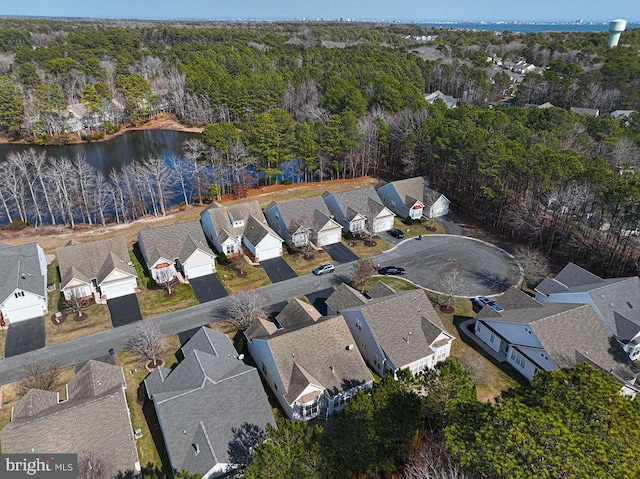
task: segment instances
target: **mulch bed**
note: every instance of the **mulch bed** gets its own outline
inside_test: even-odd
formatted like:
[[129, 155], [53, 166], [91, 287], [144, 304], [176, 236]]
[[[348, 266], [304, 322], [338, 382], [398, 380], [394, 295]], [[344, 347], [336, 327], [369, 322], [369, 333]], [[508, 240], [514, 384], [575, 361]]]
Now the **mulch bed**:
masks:
[[441, 305], [439, 307], [440, 311], [446, 314], [450, 314], [454, 312], [455, 310], [455, 308], [451, 306], [447, 306]]
[[157, 359], [155, 363], [151, 360], [150, 360], [145, 363], [145, 367], [148, 371], [152, 371], [156, 369], [158, 367], [164, 366], [165, 362], [163, 359]]
[[363, 243], [365, 246], [372, 247], [376, 246], [378, 244], [374, 241], [364, 241]]
[[68, 315], [66, 314], [64, 314], [58, 318], [57, 319], [55, 315], [51, 315], [50, 317], [51, 323], [57, 326], [58, 326], [62, 324], [66, 321]]
[[82, 315], [75, 315], [74, 320], [74, 321], [79, 322], [85, 321], [88, 317], [87, 313], [83, 313]]
[[165, 291], [164, 296], [165, 297], [172, 297], [176, 295], [176, 291], [174, 290], [173, 289], [170, 293]]

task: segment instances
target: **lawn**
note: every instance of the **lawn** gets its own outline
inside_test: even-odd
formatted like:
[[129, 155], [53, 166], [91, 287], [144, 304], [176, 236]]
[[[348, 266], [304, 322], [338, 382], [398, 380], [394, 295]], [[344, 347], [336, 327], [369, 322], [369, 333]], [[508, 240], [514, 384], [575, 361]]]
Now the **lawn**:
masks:
[[502, 392], [519, 384], [527, 384], [526, 380], [522, 377], [506, 363], [496, 364], [480, 352], [463, 341], [460, 332], [454, 324], [470, 318], [475, 314], [468, 299], [456, 298], [453, 304], [455, 311], [449, 315], [441, 312], [438, 305], [434, 302], [434, 308], [441, 319], [446, 329], [456, 337], [452, 344], [451, 356], [470, 370], [476, 387], [477, 395], [480, 401], [490, 401], [499, 396]]
[[322, 253], [314, 251], [309, 259], [305, 258], [302, 254], [298, 253], [292, 254], [285, 254], [283, 258], [299, 276], [312, 273], [313, 270], [320, 264], [332, 262], [331, 258], [324, 250]]
[[231, 295], [253, 287], [257, 288], [271, 284], [270, 281], [262, 267], [246, 264], [243, 269], [246, 274], [245, 276], [238, 276], [237, 272], [232, 264], [224, 264], [217, 261], [216, 272], [218, 277], [226, 289]]
[[373, 241], [377, 244], [374, 246], [366, 246], [362, 240], [350, 240], [346, 239], [342, 242], [348, 247], [360, 258], [366, 258], [378, 255], [391, 248], [391, 244], [379, 236], [374, 236]]
[[149, 318], [169, 312], [182, 309], [199, 304], [192, 287], [188, 284], [181, 283], [174, 286], [172, 296], [166, 296], [165, 291], [157, 286], [149, 277], [145, 275], [145, 267], [142, 266], [141, 257], [137, 242], [134, 238], [129, 245], [134, 254], [130, 255], [138, 276], [138, 284], [140, 291], [137, 295], [138, 301], [143, 318]]
[[[0, 407], [0, 429], [10, 422], [10, 419], [13, 406], [17, 403], [21, 396], [18, 396], [19, 383], [15, 382], [0, 386], [0, 394], [1, 398]], [[58, 392], [60, 400], [66, 400], [66, 385], [74, 375], [74, 366], [59, 369], [59, 374], [55, 385], [52, 390]]]
[[[149, 373], [144, 367], [142, 361], [126, 349], [116, 353], [116, 364], [123, 367], [127, 384], [125, 392], [131, 416], [132, 424], [134, 430], [138, 428], [142, 429], [142, 437], [136, 441], [140, 462], [144, 469], [149, 463], [159, 468], [168, 463], [161, 432], [157, 424], [154, 408], [151, 401], [140, 402], [138, 398], [145, 398], [143, 381]], [[169, 353], [164, 356], [165, 361], [165, 367], [170, 368], [178, 362], [176, 354], [180, 347], [180, 343], [177, 334], [166, 338]]]
[[[415, 237], [419, 235], [443, 234], [444, 230], [440, 224], [436, 221], [431, 221], [425, 220], [421, 223], [413, 223], [409, 225], [405, 224], [401, 218], [395, 216], [394, 221], [394, 227], [400, 230], [404, 233], [406, 238]], [[432, 231], [428, 229], [429, 224], [434, 230]]]

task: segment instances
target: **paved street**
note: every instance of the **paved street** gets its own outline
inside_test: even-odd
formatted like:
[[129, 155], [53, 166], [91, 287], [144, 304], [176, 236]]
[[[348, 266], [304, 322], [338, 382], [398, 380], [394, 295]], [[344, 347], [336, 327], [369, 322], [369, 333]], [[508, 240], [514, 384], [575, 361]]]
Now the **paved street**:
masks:
[[[476, 287], [485, 283], [488, 287], [477, 294], [491, 294], [499, 284], [505, 286], [502, 291], [507, 290], [506, 278], [515, 283], [520, 276], [515, 274], [516, 264], [509, 265], [506, 255], [496, 248], [481, 242], [458, 237], [437, 235], [426, 237], [421, 241], [407, 240], [391, 251], [373, 258], [374, 262], [410, 267], [412, 271], [407, 273], [408, 278], [425, 287], [437, 285], [436, 277], [440, 269], [451, 261], [473, 262], [474, 268], [466, 267], [465, 272], [476, 280]], [[137, 324], [132, 323], [60, 344], [0, 360], [0, 385], [13, 382], [21, 378], [22, 366], [28, 361], [55, 361], [61, 368], [104, 355], [112, 348], [119, 350], [123, 349]], [[352, 264], [339, 264], [333, 274], [317, 276], [311, 274], [287, 280], [261, 288], [272, 305], [294, 297], [310, 295], [349, 280]], [[165, 335], [171, 335], [190, 330], [218, 320], [213, 313], [226, 300], [222, 298], [146, 320], [157, 322]], [[488, 255], [485, 260], [477, 256]]]

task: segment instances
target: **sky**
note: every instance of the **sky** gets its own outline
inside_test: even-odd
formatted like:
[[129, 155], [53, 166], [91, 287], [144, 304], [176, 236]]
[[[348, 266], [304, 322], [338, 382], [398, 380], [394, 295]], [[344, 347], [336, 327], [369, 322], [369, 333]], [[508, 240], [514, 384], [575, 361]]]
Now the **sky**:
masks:
[[228, 20], [235, 19], [262, 20], [299, 19], [335, 19], [426, 22], [465, 21], [570, 22], [582, 19], [586, 22], [607, 22], [616, 18], [623, 18], [630, 22], [640, 22], [640, 0], [535, 0], [527, 2], [519, 0], [291, 0], [0, 0], [0, 15], [108, 18]]

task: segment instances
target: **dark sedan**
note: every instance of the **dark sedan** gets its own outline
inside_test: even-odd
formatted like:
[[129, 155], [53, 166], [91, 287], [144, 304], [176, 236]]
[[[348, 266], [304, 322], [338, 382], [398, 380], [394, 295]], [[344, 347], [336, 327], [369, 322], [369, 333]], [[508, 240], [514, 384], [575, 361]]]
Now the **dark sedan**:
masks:
[[405, 269], [401, 267], [391, 266], [386, 266], [378, 269], [378, 273], [382, 275], [403, 275], [406, 273]]
[[405, 235], [404, 234], [400, 229], [395, 228], [388, 231], [389, 235], [390, 235], [395, 238], [400, 239], [404, 238]]

